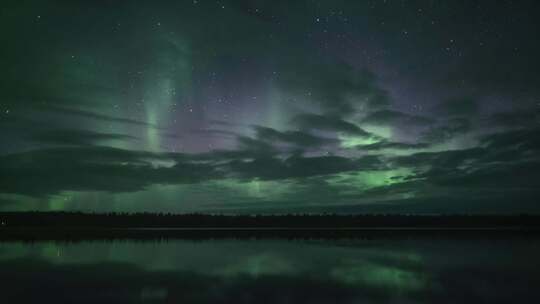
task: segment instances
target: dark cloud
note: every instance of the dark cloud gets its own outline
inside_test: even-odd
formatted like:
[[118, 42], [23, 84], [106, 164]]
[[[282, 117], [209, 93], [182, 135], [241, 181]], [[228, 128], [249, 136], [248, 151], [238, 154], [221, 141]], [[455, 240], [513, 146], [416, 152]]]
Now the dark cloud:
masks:
[[336, 156], [310, 157], [292, 156], [285, 159], [273, 157], [260, 158], [247, 161], [243, 161], [239, 160], [230, 162], [229, 166], [232, 174], [244, 178], [259, 178], [265, 180], [274, 180], [292, 178], [302, 178], [314, 176], [334, 174], [353, 171], [364, 170], [377, 170], [383, 167], [381, 160], [376, 157], [366, 157], [358, 159], [352, 159]]
[[[437, 195], [447, 192], [464, 199], [471, 198], [491, 198], [498, 201], [505, 199], [513, 200], [518, 197], [523, 197], [524, 193], [529, 193], [528, 199], [532, 196], [540, 194], [540, 159], [538, 152], [540, 152], [540, 141], [533, 135], [539, 132], [534, 129], [523, 129], [496, 133], [480, 137], [481, 146], [474, 148], [459, 150], [435, 152], [423, 152], [394, 158], [392, 164], [399, 167], [403, 166], [412, 168], [415, 173], [407, 178], [409, 182], [396, 186], [399, 190], [404, 188], [419, 193]], [[422, 191], [427, 185], [438, 187], [427, 191]]]
[[259, 126], [252, 126], [255, 131], [254, 137], [251, 137], [239, 135], [236, 137], [239, 149], [238, 151], [230, 151], [231, 155], [237, 153], [244, 154], [245, 151], [250, 151], [255, 154], [255, 157], [263, 155], [265, 156], [288, 152], [301, 153], [305, 150], [311, 148], [315, 149], [327, 145], [334, 145], [340, 142], [336, 139], [317, 136], [307, 132], [299, 131], [279, 131], [272, 128]]
[[47, 149], [7, 155], [0, 157], [0, 178], [4, 181], [0, 187], [0, 192], [22, 194], [32, 196], [44, 196], [58, 193], [62, 191], [96, 191], [125, 192], [142, 190], [146, 187], [155, 184], [171, 184], [192, 183], [222, 176], [207, 164], [184, 162], [178, 162], [171, 166], [167, 167], [155, 165], [154, 161], [164, 161], [169, 159], [169, 155], [146, 152], [140, 152], [104, 147], [82, 147], [80, 148], [61, 148]]
[[207, 152], [194, 154], [190, 154], [170, 153], [166, 155], [172, 159], [177, 160], [182, 162], [186, 161], [203, 162], [220, 165], [232, 160], [247, 160], [268, 157], [273, 157], [281, 153], [263, 142], [247, 137], [244, 138], [238, 138], [243, 148], [235, 150], [228, 150], [218, 149]]
[[29, 136], [28, 139], [39, 143], [67, 145], [93, 145], [110, 141], [130, 141], [138, 139], [132, 136], [122, 134], [102, 133], [87, 130], [67, 129], [60, 129], [58, 130], [54, 130], [43, 132], [37, 132]]
[[[527, 162], [508, 163], [493, 165], [488, 165], [477, 168], [460, 169], [458, 168], [451, 169], [447, 168], [440, 169], [436, 168], [416, 177], [425, 178], [427, 182], [437, 185], [452, 187], [468, 188], [473, 191], [480, 192], [490, 190], [501, 195], [505, 195], [502, 189], [513, 189], [517, 191], [522, 191], [533, 190], [540, 195], [540, 165], [540, 161], [525, 161]], [[506, 195], [510, 194], [509, 191]]]
[[525, 109], [521, 110], [506, 112], [499, 112], [491, 115], [488, 120], [490, 124], [500, 127], [511, 127], [509, 128], [518, 127], [532, 127], [540, 125], [540, 109]]
[[317, 130], [337, 132], [342, 132], [354, 135], [368, 137], [373, 135], [362, 129], [356, 125], [342, 119], [338, 116], [329, 115], [307, 114], [301, 114], [294, 117], [292, 123], [298, 126], [303, 129], [312, 130]]
[[459, 166], [464, 165], [477, 160], [484, 156], [486, 156], [488, 152], [486, 149], [477, 147], [468, 149], [443, 151], [437, 152], [420, 152], [405, 156], [399, 156], [394, 158], [393, 161], [395, 165], [415, 168], [420, 168], [424, 166], [442, 168], [455, 168]]
[[298, 131], [286, 131], [282, 132], [271, 128], [256, 126], [255, 129], [256, 133], [256, 137], [260, 140], [267, 142], [274, 143], [282, 143], [294, 145], [303, 148], [319, 147], [324, 145], [338, 142], [334, 139], [320, 137], [313, 135], [309, 133]]
[[245, 136], [237, 136], [237, 142], [240, 150], [246, 150], [256, 152], [264, 155], [268, 155], [268, 154], [272, 155], [278, 152], [271, 143], [261, 140]]
[[303, 54], [299, 54], [298, 57], [286, 58], [284, 65], [278, 79], [281, 86], [289, 91], [320, 104], [328, 113], [338, 116], [345, 116], [350, 115], [356, 112], [358, 106], [368, 106], [373, 109], [385, 107], [389, 104], [389, 97], [385, 90], [381, 89], [376, 82], [376, 78], [374, 74], [366, 70], [361, 69], [357, 69], [345, 63], [328, 61], [323, 58]]
[[512, 130], [485, 135], [480, 138], [480, 142], [495, 151], [506, 150], [514, 150], [518, 153], [526, 153], [532, 151], [536, 151], [540, 150], [540, 138], [538, 135], [540, 131], [540, 128], [536, 128], [532, 129], [522, 129]]
[[393, 110], [379, 110], [381, 111], [376, 111], [367, 115], [361, 122], [376, 125], [394, 126], [398, 124], [401, 124], [417, 126], [429, 126], [434, 124], [435, 120], [428, 117], [409, 114]]
[[90, 111], [78, 109], [48, 105], [49, 106], [39, 106], [35, 108], [40, 110], [46, 111], [58, 114], [62, 114], [70, 116], [73, 116], [101, 121], [105, 122], [118, 123], [133, 125], [149, 127], [160, 128], [157, 125], [142, 121], [126, 118], [116, 117], [104, 114], [101, 114]]
[[422, 149], [427, 148], [431, 145], [427, 143], [413, 143], [395, 142], [387, 140], [382, 140], [373, 144], [365, 145], [361, 145], [355, 146], [360, 150], [376, 151], [380, 150], [389, 149], [403, 150]]
[[157, 153], [138, 151], [131, 151], [105, 147], [89, 146], [87, 147], [46, 149], [0, 156], [1, 179], [5, 181], [0, 187], [1, 193], [12, 193], [40, 197], [58, 193], [62, 191], [90, 191], [129, 192], [142, 190], [149, 186], [157, 184], [177, 184], [194, 183], [227, 177], [254, 178], [265, 180], [302, 178], [362, 170], [380, 170], [385, 166], [377, 156], [368, 156], [356, 159], [335, 156], [315, 157], [306, 157], [295, 155], [285, 158], [280, 158], [270, 155], [267, 148], [258, 150], [220, 151], [204, 154]]

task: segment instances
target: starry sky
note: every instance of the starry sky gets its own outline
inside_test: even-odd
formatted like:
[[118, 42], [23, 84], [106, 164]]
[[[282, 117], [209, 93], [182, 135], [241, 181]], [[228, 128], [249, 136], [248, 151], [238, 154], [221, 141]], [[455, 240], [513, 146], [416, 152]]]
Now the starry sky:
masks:
[[0, 16], [0, 210], [47, 210], [245, 213], [327, 212], [346, 213], [539, 213], [540, 188], [540, 40], [540, 5], [537, 1], [411, 0], [348, 1], [340, 0], [279, 0], [93, 1], [71, 0], [25, 1], [3, 1]]

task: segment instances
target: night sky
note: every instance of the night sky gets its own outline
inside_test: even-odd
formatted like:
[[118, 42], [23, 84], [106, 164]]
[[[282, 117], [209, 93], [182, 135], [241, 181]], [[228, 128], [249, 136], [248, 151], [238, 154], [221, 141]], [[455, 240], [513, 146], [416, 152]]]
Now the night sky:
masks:
[[442, 1], [362, 1], [316, 0], [220, 1], [206, 0], [172, 1], [16, 1], [2, 1], [0, 12], [0, 210], [50, 210], [255, 213], [313, 212], [368, 213], [534, 213], [540, 212], [540, 6], [537, 1]]

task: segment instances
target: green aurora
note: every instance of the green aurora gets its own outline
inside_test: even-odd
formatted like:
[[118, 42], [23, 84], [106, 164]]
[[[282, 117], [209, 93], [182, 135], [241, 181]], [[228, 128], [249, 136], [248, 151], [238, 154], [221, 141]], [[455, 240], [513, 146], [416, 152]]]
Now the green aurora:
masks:
[[[49, 210], [247, 213], [331, 212], [342, 213], [539, 213], [540, 180], [540, 115], [538, 77], [540, 43], [524, 30], [537, 25], [532, 2], [524, 1], [511, 8], [486, 5], [483, 11], [491, 31], [479, 20], [477, 8], [465, 3], [412, 1], [406, 7], [396, 1], [372, 4], [368, 1], [166, 1], [155, 3], [74, 1], [6, 1], [0, 14], [2, 44], [0, 94], [0, 210]], [[447, 11], [470, 12], [450, 20]], [[412, 287], [420, 284], [421, 278], [408, 278]], [[409, 276], [388, 271], [383, 276]], [[502, 18], [509, 23], [488, 22]]]

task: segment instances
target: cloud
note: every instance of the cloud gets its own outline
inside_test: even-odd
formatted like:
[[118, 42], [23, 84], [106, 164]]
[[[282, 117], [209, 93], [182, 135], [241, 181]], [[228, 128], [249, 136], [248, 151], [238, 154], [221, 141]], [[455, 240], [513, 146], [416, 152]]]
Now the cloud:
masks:
[[376, 157], [365, 156], [364, 158], [354, 159], [336, 156], [308, 157], [296, 156], [292, 156], [285, 159], [273, 157], [260, 158], [246, 161], [238, 160], [230, 162], [228, 166], [232, 175], [244, 178], [257, 178], [265, 180], [275, 180], [293, 178], [301, 178], [362, 170], [377, 170], [383, 167], [381, 160]]
[[[364, 207], [357, 205], [356, 210], [382, 210], [374, 206], [385, 202], [389, 204], [412, 204], [410, 208], [452, 210], [462, 208], [463, 201], [482, 202], [491, 199], [503, 208], [503, 197], [520, 197], [528, 202], [538, 194], [540, 175], [539, 142], [530, 134], [536, 134], [536, 129], [501, 132], [482, 136], [479, 147], [467, 149], [435, 152], [420, 152], [402, 156], [391, 156], [373, 155], [361, 157], [328, 156], [308, 157], [298, 154], [286, 157], [277, 151], [271, 151], [271, 145], [257, 138], [243, 138], [249, 144], [238, 150], [209, 152], [196, 154], [170, 153], [158, 153], [91, 146], [54, 148], [0, 156], [0, 167], [0, 193], [45, 197], [65, 191], [102, 191], [114, 193], [140, 191], [154, 185], [169, 185], [192, 184], [226, 179], [270, 181], [288, 180], [298, 186], [295, 194], [287, 194], [287, 202], [298, 201], [299, 206], [308, 201], [319, 202], [328, 208], [327, 200], [333, 200], [338, 204], [368, 204]], [[372, 171], [379, 171], [385, 182], [366, 188], [357, 188], [364, 171], [368, 180]], [[374, 151], [385, 148], [408, 149], [416, 145], [383, 141], [378, 146], [368, 147]], [[435, 205], [432, 209], [424, 203], [437, 198], [449, 202], [458, 202], [460, 207]], [[271, 130], [271, 134], [278, 137], [288, 133]], [[330, 183], [328, 177], [346, 174]], [[392, 172], [407, 167], [406, 173]], [[342, 210], [352, 210], [356, 208], [343, 206]], [[405, 205], [398, 210], [409, 210]], [[411, 202], [410, 197], [418, 198]]]
[[239, 135], [236, 136], [239, 150], [226, 152], [230, 155], [243, 155], [247, 152], [251, 153], [249, 156], [257, 157], [275, 155], [281, 153], [301, 153], [305, 150], [311, 148], [316, 149], [326, 145], [331, 145], [339, 143], [339, 140], [331, 138], [317, 136], [307, 132], [299, 131], [279, 131], [272, 128], [260, 126], [252, 126], [255, 132], [254, 137]]
[[508, 112], [499, 112], [491, 115], [488, 120], [489, 123], [499, 127], [508, 127], [512, 128], [517, 127], [532, 127], [540, 125], [540, 109], [523, 109], [525, 110], [520, 110]]
[[358, 106], [366, 106], [372, 109], [386, 107], [389, 103], [389, 97], [386, 91], [380, 88], [376, 82], [376, 76], [369, 71], [355, 68], [345, 63], [326, 60], [313, 55], [307, 57], [304, 52], [294, 56], [284, 58], [277, 81], [282, 88], [296, 95], [300, 95], [321, 105], [325, 112], [337, 116], [347, 116], [355, 113]]
[[313, 135], [309, 133], [300, 131], [285, 131], [281, 132], [271, 128], [259, 126], [255, 126], [256, 135], [257, 139], [270, 143], [281, 143], [290, 144], [302, 148], [320, 147], [321, 146], [339, 142], [335, 139], [321, 137]]
[[193, 183], [212, 178], [218, 178], [222, 175], [207, 164], [191, 162], [177, 162], [173, 165], [168, 167], [154, 165], [156, 162], [170, 160], [170, 155], [137, 151], [133, 151], [104, 147], [79, 147], [75, 148], [63, 148], [45, 149], [15, 154], [0, 156], [0, 178], [3, 182], [0, 186], [0, 193], [13, 193], [39, 197], [58, 193], [62, 191], [95, 191], [126, 192], [143, 190], [148, 186], [155, 184], [170, 184]]
[[368, 156], [359, 159], [334, 156], [314, 157], [306, 157], [295, 155], [285, 158], [273, 156], [266, 148], [231, 151], [216, 151], [205, 154], [156, 153], [140, 151], [134, 151], [98, 146], [83, 146], [45, 149], [0, 156], [0, 178], [3, 182], [0, 186], [0, 193], [20, 194], [36, 197], [42, 197], [59, 193], [63, 191], [89, 191], [126, 192], [139, 191], [156, 184], [190, 184], [226, 178], [234, 178], [271, 180], [304, 178], [362, 170], [378, 170], [385, 167], [378, 157]]
[[424, 116], [413, 115], [393, 110], [381, 110], [368, 114], [362, 121], [363, 123], [376, 125], [393, 126], [397, 124], [402, 124], [418, 126], [429, 126], [434, 124], [436, 122], [432, 119]]
[[431, 145], [428, 143], [411, 143], [395, 142], [384, 139], [380, 141], [372, 144], [365, 145], [361, 145], [355, 146], [360, 150], [376, 151], [381, 150], [388, 149], [405, 150], [422, 149], [427, 148]]
[[135, 140], [138, 138], [123, 134], [103, 133], [86, 130], [68, 129], [56, 129], [58, 130], [53, 130], [41, 132], [36, 132], [28, 136], [28, 139], [37, 143], [49, 144], [72, 145], [92, 145], [103, 142], [114, 141], [128, 141]]
[[263, 155], [272, 155], [277, 153], [278, 151], [274, 148], [272, 144], [265, 141], [245, 136], [237, 136], [237, 140], [240, 150], [244, 150], [251, 151], [259, 153]]
[[410, 155], [397, 157], [392, 160], [394, 166], [403, 166], [413, 168], [417, 173], [409, 178], [411, 180], [420, 179], [427, 183], [440, 186], [468, 188], [472, 191], [469, 195], [483, 192], [503, 194], [500, 189], [529, 190], [539, 191], [540, 187], [540, 141], [536, 135], [539, 131], [535, 129], [524, 129], [495, 133], [479, 137], [480, 146], [468, 149], [436, 152], [423, 152]]
[[466, 169], [453, 168], [436, 169], [432, 169], [417, 177], [423, 178], [430, 183], [443, 186], [460, 187], [468, 188], [477, 191], [484, 191], [489, 190], [492, 192], [497, 192], [504, 195], [501, 191], [503, 189], [513, 189], [517, 191], [525, 191], [531, 188], [540, 194], [540, 161], [524, 161], [526, 162], [509, 163], [494, 165], [488, 165], [476, 168]]
[[488, 147], [497, 151], [502, 150], [514, 150], [518, 153], [526, 153], [532, 151], [536, 151], [540, 150], [540, 138], [538, 135], [540, 131], [540, 127], [537, 128], [521, 129], [505, 131], [482, 136], [480, 139], [480, 143], [486, 145]]
[[80, 117], [85, 118], [107, 122], [115, 123], [119, 123], [140, 126], [159, 128], [159, 126], [157, 125], [142, 121], [131, 119], [118, 117], [97, 113], [91, 111], [55, 106], [50, 105], [46, 106], [39, 106], [34, 108], [40, 109], [54, 113]]
[[368, 137], [372, 136], [372, 134], [362, 129], [356, 125], [352, 123], [346, 121], [337, 116], [331, 115], [307, 114], [301, 114], [294, 117], [292, 121], [293, 124], [298, 126], [303, 129], [312, 130], [316, 130], [338, 132], [342, 132], [354, 135]]
[[405, 167], [420, 168], [424, 166], [443, 168], [455, 168], [459, 166], [464, 165], [470, 162], [475, 161], [488, 154], [488, 152], [485, 148], [475, 147], [475, 148], [434, 152], [420, 152], [405, 156], [401, 156], [395, 157], [392, 161], [397, 167], [403, 166]]

